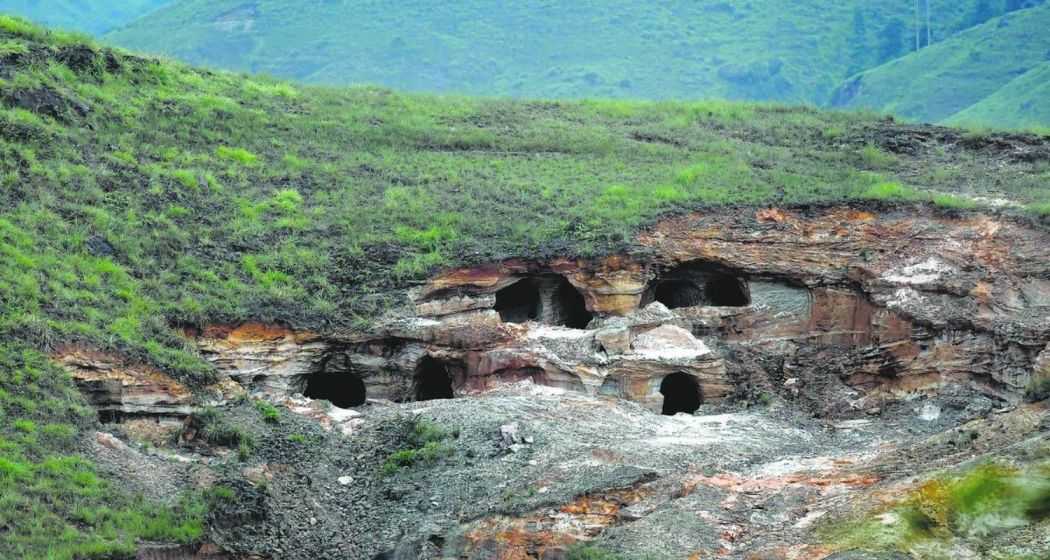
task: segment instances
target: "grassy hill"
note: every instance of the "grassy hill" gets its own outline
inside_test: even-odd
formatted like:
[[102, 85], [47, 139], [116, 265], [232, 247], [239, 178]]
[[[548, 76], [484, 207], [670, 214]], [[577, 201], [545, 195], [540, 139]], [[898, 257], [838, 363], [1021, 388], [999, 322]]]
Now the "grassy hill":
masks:
[[[483, 0], [456, 2], [373, 0], [362, 2], [295, 2], [288, 0], [181, 0], [107, 36], [107, 40], [137, 50], [166, 54], [192, 63], [327, 84], [375, 84], [406, 90], [543, 98], [597, 97], [610, 98], [681, 99], [714, 98], [825, 102], [833, 88], [850, 74], [906, 52], [912, 43], [913, 4], [897, 0], [848, 0], [843, 2], [762, 0], [685, 1], [585, 0], [536, 3]], [[932, 0], [936, 39], [944, 38], [974, 20], [977, 0]], [[991, 2], [992, 11], [1002, 11], [1002, 2]]]
[[[839, 107], [870, 108], [925, 122], [978, 122], [985, 125], [1003, 125], [1037, 122], [1045, 127], [1050, 121], [1036, 119], [1045, 113], [1030, 108], [1044, 106], [1047, 102], [1025, 88], [1045, 88], [1047, 74], [1039, 70], [1024, 78], [1025, 74], [1042, 66], [1050, 57], [1050, 5], [1044, 5], [1011, 13], [959, 34], [933, 46], [863, 73], [851, 79], [836, 92], [832, 103]], [[976, 105], [968, 115], [963, 112]], [[1030, 98], [1033, 104], [1025, 105]]]
[[1044, 62], [1011, 81], [991, 95], [947, 119], [947, 124], [976, 127], [1041, 128], [1050, 128], [1050, 62]]
[[44, 25], [94, 34], [102, 34], [122, 25], [168, 2], [170, 0], [121, 0], [116, 2], [108, 0], [0, 0], [0, 11], [19, 15]]
[[0, 558], [121, 558], [141, 539], [187, 542], [201, 535], [207, 498], [191, 494], [180, 504], [155, 504], [125, 492], [82, 455], [96, 421], [68, 377], [47, 358], [60, 344], [77, 343], [121, 353], [198, 387], [215, 373], [186, 343], [176, 327], [247, 320], [276, 321], [323, 331], [358, 325], [400, 302], [397, 292], [438, 267], [519, 256], [594, 255], [622, 248], [637, 231], [664, 213], [704, 207], [881, 200], [967, 208], [969, 200], [942, 193], [993, 194], [1030, 205], [1034, 214], [1050, 214], [1049, 169], [997, 148], [1005, 144], [1047, 153], [1047, 140], [1031, 136], [985, 138], [951, 130], [904, 127], [874, 116], [778, 106], [728, 103], [554, 102], [491, 100], [406, 94], [376, 88], [324, 89], [203, 70], [112, 50], [0, 16], [0, 250]]

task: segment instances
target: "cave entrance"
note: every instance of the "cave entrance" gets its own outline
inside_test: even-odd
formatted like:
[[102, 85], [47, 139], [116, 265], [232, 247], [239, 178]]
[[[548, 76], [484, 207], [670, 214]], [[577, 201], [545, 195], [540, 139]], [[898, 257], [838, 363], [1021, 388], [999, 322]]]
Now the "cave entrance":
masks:
[[692, 414], [701, 406], [701, 390], [695, 377], [682, 372], [676, 372], [664, 378], [660, 386], [660, 392], [663, 396], [662, 415], [674, 415], [680, 412]]
[[696, 282], [689, 280], [666, 280], [657, 284], [654, 295], [654, 299], [670, 309], [696, 306], [704, 304], [704, 292]]
[[750, 305], [750, 297], [747, 282], [743, 279], [720, 271], [711, 264], [699, 263], [686, 263], [668, 271], [657, 278], [644, 295], [642, 302], [643, 306], [654, 301], [658, 301], [670, 309], [700, 306], [739, 307]]
[[531, 279], [523, 279], [498, 291], [496, 295], [496, 301], [495, 308], [504, 322], [517, 323], [522, 323], [538, 319], [541, 306], [541, 298], [539, 288], [536, 282]]
[[538, 275], [524, 278], [496, 292], [496, 309], [504, 322], [519, 323], [535, 321], [550, 325], [564, 326], [575, 329], [585, 329], [593, 317], [587, 307], [583, 295], [565, 277], [558, 275]]
[[340, 408], [348, 408], [363, 405], [366, 400], [366, 388], [364, 382], [355, 374], [351, 372], [340, 372], [336, 373], [322, 372], [308, 376], [304, 395], [312, 399], [327, 400], [334, 406]]
[[452, 377], [447, 363], [427, 355], [420, 363], [417, 369], [414, 382], [415, 388], [415, 401], [423, 401], [441, 399], [450, 399], [454, 397], [452, 385]]
[[728, 307], [742, 307], [750, 304], [750, 298], [744, 282], [730, 275], [718, 273], [710, 273], [707, 278], [704, 289], [704, 295], [709, 305]]

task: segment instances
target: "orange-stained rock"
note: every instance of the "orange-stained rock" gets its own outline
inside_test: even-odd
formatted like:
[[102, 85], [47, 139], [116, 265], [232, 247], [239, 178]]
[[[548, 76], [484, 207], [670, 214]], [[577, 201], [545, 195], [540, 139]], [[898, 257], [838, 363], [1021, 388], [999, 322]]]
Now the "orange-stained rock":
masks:
[[130, 363], [119, 356], [87, 348], [70, 346], [60, 349], [52, 355], [53, 359], [71, 374], [80, 389], [87, 397], [90, 403], [101, 412], [116, 415], [148, 415], [162, 417], [182, 417], [192, 412], [193, 395], [187, 387], [153, 367]]

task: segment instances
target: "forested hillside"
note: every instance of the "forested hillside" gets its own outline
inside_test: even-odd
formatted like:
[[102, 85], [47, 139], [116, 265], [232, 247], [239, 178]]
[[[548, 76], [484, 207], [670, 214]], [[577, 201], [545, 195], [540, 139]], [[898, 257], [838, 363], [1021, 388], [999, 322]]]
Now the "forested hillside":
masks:
[[943, 42], [896, 60], [852, 78], [837, 91], [832, 103], [837, 106], [870, 108], [918, 121], [966, 123], [988, 126], [1029, 126], [1050, 124], [1046, 117], [1050, 105], [1044, 93], [1049, 82], [1045, 66], [1050, 56], [1050, 5], [1043, 5], [1010, 13], [963, 32]]
[[48, 26], [94, 34], [105, 33], [130, 21], [170, 1], [168, 0], [0, 0], [0, 11], [18, 15]]
[[[851, 74], [899, 56], [914, 48], [915, 3], [896, 0], [801, 1], [757, 0], [639, 2], [635, 0], [506, 3], [493, 0], [454, 2], [375, 0], [360, 2], [295, 2], [288, 0], [181, 0], [107, 36], [107, 40], [134, 49], [164, 54], [199, 64], [286, 77], [310, 83], [345, 84], [371, 83], [408, 90], [545, 98], [585, 97], [670, 98], [718, 98], [825, 103], [834, 87]], [[931, 37], [934, 42], [1009, 8], [1005, 2], [984, 0], [933, 0], [930, 4]]]

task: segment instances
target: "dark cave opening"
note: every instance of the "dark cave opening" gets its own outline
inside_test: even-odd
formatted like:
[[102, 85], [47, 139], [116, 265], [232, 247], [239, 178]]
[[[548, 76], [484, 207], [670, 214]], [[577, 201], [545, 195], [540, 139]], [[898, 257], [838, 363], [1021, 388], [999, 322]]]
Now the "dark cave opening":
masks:
[[312, 399], [328, 400], [334, 406], [341, 408], [346, 408], [363, 405], [366, 400], [366, 388], [364, 383], [356, 374], [349, 372], [330, 373], [322, 372], [308, 376], [304, 395]]
[[704, 289], [705, 297], [709, 305], [727, 307], [742, 307], [750, 304], [750, 299], [745, 283], [737, 278], [726, 274], [712, 273], [707, 278]]
[[676, 372], [664, 378], [660, 387], [660, 392], [663, 396], [662, 415], [673, 415], [681, 412], [692, 414], [701, 406], [701, 392], [698, 382], [693, 376], [680, 372]]
[[690, 262], [668, 270], [655, 279], [644, 295], [641, 302], [643, 306], [656, 301], [671, 309], [701, 306], [736, 307], [746, 306], [750, 304], [749, 288], [746, 280], [720, 271], [718, 267], [709, 263]]
[[583, 294], [565, 278], [559, 275], [538, 275], [522, 279], [496, 292], [496, 302], [495, 307], [504, 322], [519, 323], [534, 321], [577, 329], [585, 329], [593, 317], [587, 308]]
[[521, 323], [537, 319], [539, 315], [541, 304], [539, 287], [536, 282], [531, 279], [523, 279], [498, 291], [496, 295], [496, 301], [495, 308], [504, 322]]
[[565, 277], [558, 277], [558, 282], [553, 299], [553, 319], [551, 323], [575, 329], [585, 329], [592, 319], [592, 315], [588, 310], [583, 296]]
[[417, 369], [414, 382], [415, 388], [415, 400], [422, 401], [441, 399], [450, 399], [454, 397], [452, 385], [452, 376], [447, 364], [430, 356], [426, 356], [420, 363]]
[[667, 308], [672, 309], [702, 305], [704, 302], [704, 292], [696, 282], [689, 280], [665, 280], [657, 284], [654, 295], [655, 300], [665, 305]]

